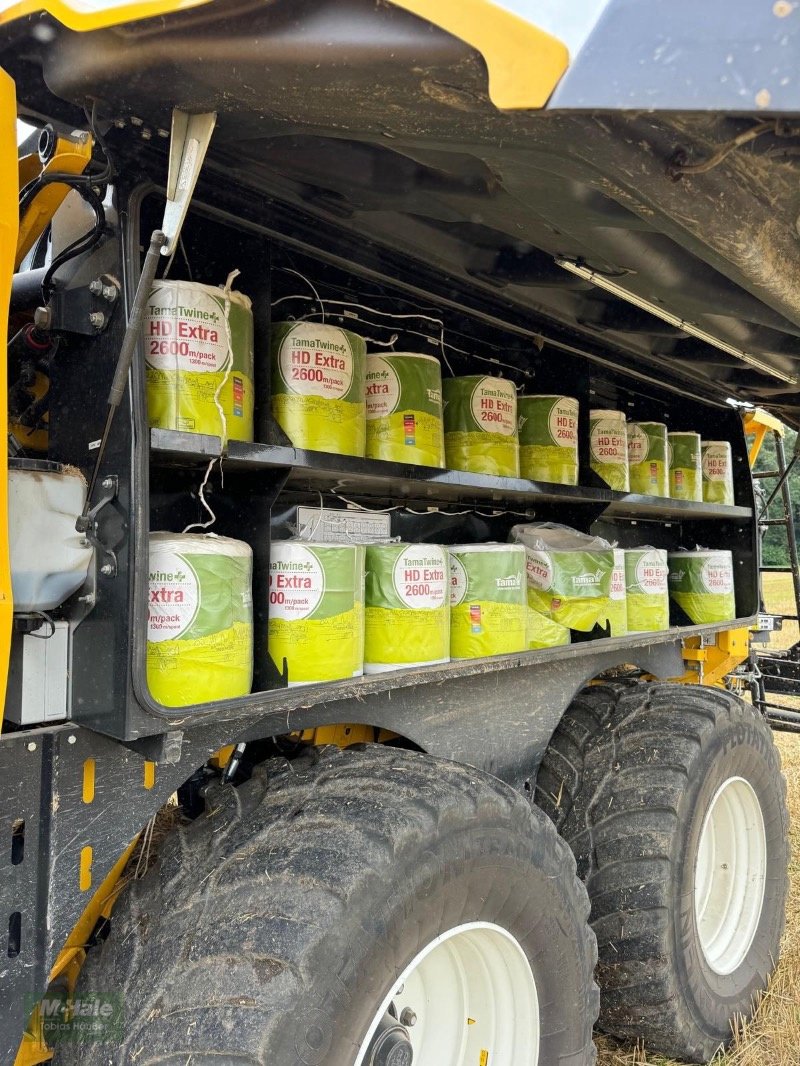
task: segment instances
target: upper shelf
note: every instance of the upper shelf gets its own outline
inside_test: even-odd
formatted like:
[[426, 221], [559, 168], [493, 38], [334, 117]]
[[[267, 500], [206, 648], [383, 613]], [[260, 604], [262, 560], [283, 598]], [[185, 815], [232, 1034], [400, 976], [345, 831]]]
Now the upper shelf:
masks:
[[[609, 517], [652, 518], [671, 520], [717, 518], [748, 519], [752, 517], [752, 508], [676, 500], [615, 491], [601, 487], [576, 487], [482, 474], [409, 465], [305, 450], [285, 446], [229, 441], [225, 462], [227, 469], [278, 469], [290, 471], [288, 484], [317, 490], [329, 488], [333, 482], [339, 492], [361, 493], [417, 501], [494, 504], [533, 504], [538, 501], [593, 505]], [[185, 464], [221, 456], [220, 437], [153, 428], [149, 433], [152, 458], [167, 464]]]

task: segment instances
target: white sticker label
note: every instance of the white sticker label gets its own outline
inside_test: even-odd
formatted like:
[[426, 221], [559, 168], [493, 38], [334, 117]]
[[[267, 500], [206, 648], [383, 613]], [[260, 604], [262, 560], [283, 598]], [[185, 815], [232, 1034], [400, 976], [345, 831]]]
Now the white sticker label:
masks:
[[637, 562], [635, 573], [636, 582], [645, 593], [654, 595], [666, 593], [668, 589], [668, 569], [657, 552], [644, 553]]
[[598, 463], [618, 465], [625, 465], [628, 461], [625, 424], [619, 421], [608, 419], [600, 419], [592, 427], [590, 437], [590, 446], [592, 458]]
[[398, 376], [393, 366], [384, 359], [372, 357], [368, 362], [365, 393], [366, 403], [366, 418], [373, 419], [388, 416], [395, 411], [400, 401], [400, 384]]
[[467, 576], [466, 571], [460, 560], [454, 555], [450, 555], [450, 606], [455, 607], [462, 603], [467, 593]]
[[517, 412], [516, 389], [513, 383], [495, 378], [482, 378], [473, 389], [471, 400], [471, 411], [474, 419], [482, 431], [508, 436], [517, 434]]
[[702, 470], [704, 478], [709, 481], [720, 482], [726, 481], [729, 476], [729, 469], [730, 455], [726, 444], [709, 446], [702, 451]]
[[395, 563], [393, 573], [393, 584], [398, 597], [409, 608], [430, 610], [440, 608], [447, 602], [447, 570], [445, 553], [434, 547], [423, 545], [414, 545], [401, 552]]
[[163, 551], [151, 553], [149, 574], [148, 621], [148, 640], [153, 643], [180, 638], [192, 625], [199, 606], [199, 585], [196, 574], [183, 557], [173, 552]]
[[634, 423], [629, 423], [627, 427], [627, 441], [628, 459], [630, 464], [639, 464], [646, 461], [649, 453], [649, 439], [647, 435], [641, 427]]
[[164, 371], [217, 372], [223, 368], [229, 356], [229, 344], [223, 308], [211, 294], [183, 285], [178, 287], [156, 284], [148, 302], [144, 325], [146, 364], [154, 369]]
[[549, 433], [555, 445], [572, 449], [577, 447], [578, 401], [568, 400], [561, 400], [554, 403], [549, 416]]
[[349, 393], [353, 382], [354, 362], [352, 350], [345, 332], [334, 327], [326, 327], [322, 330], [315, 330], [313, 324], [300, 323], [282, 341], [279, 354], [280, 373], [288, 389], [296, 394], [334, 399], [341, 399]]
[[552, 586], [554, 577], [551, 559], [547, 553], [532, 549], [526, 549], [526, 567], [527, 581], [530, 586], [543, 591], [549, 590]]
[[[624, 555], [618, 551], [614, 551], [614, 564], [611, 575], [610, 590], [610, 599], [617, 601], [626, 598], [626, 587], [624, 563]], [[618, 557], [622, 555], [621, 559]]]
[[324, 572], [315, 554], [310, 550], [295, 543], [289, 544], [275, 542], [272, 547], [269, 569], [269, 613], [271, 617], [291, 621], [297, 621], [307, 618], [319, 605], [325, 590]]
[[701, 581], [703, 586], [709, 593], [720, 594], [729, 594], [733, 591], [734, 585], [732, 568], [730, 562], [726, 559], [716, 559], [712, 557], [704, 562], [701, 574]]

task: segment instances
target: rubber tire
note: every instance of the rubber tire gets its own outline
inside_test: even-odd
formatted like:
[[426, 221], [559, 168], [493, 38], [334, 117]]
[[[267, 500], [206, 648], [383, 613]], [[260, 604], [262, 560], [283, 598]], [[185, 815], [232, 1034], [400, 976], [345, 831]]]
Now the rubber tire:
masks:
[[[695, 686], [638, 683], [591, 686], [579, 695], [555, 734], [542, 765], [536, 797], [571, 846], [592, 901], [591, 924], [598, 938], [601, 997], [600, 1028], [622, 1040], [642, 1039], [648, 1050], [695, 1062], [707, 1062], [731, 1037], [730, 1019], [751, 1014], [756, 993], [764, 988], [777, 959], [785, 917], [789, 855], [786, 787], [770, 728], [752, 707], [725, 691]], [[709, 968], [701, 951], [694, 914], [694, 866], [704, 817], [720, 784], [736, 774], [750, 782], [761, 804], [767, 835], [767, 881], [760, 923], [749, 953], [735, 972], [723, 978]]]
[[592, 1034], [600, 997], [593, 978], [597, 946], [588, 926], [589, 902], [570, 851], [541, 812], [499, 780], [469, 767], [400, 750], [368, 745], [359, 749], [320, 748], [309, 761], [273, 760], [263, 772], [238, 788], [216, 787], [209, 812], [167, 840], [158, 863], [119, 898], [107, 942], [89, 957], [80, 977], [78, 996], [116, 989], [124, 996], [126, 1037], [120, 1049], [97, 1044], [60, 1045], [58, 1064], [157, 1064], [297, 1066], [349, 1066], [384, 996], [420, 948], [448, 929], [471, 920], [492, 921], [510, 930], [528, 955], [537, 984], [541, 1015], [540, 1066], [587, 1066], [596, 1060]]

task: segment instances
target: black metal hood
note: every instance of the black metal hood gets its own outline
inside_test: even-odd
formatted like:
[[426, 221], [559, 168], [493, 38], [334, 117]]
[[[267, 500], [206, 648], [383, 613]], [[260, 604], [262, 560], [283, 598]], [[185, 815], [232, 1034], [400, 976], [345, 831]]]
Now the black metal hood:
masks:
[[[592, 108], [586, 84], [570, 96], [567, 80], [544, 110], [498, 111], [488, 97], [486, 64], [479, 53], [457, 38], [382, 0], [217, 0], [208, 6], [93, 33], [70, 32], [46, 15], [20, 20], [0, 31], [0, 62], [15, 77], [22, 111], [79, 126], [88, 102], [110, 126], [117, 159], [163, 149], [172, 107], [219, 113], [207, 164], [212, 173], [336, 223], [361, 238], [394, 248], [453, 279], [488, 288], [504, 301], [533, 311], [587, 341], [686, 388], [764, 405], [796, 425], [800, 423], [800, 242], [796, 226], [800, 207], [800, 121], [746, 100], [740, 112], [702, 111], [700, 89], [691, 110], [665, 110], [669, 95], [661, 91], [658, 111], [645, 110], [648, 68], [640, 59], [641, 99], [626, 89], [637, 109], [609, 108], [609, 88], [597, 82], [604, 109]], [[563, 268], [558, 259], [586, 268], [639, 300], [640, 307]], [[692, 325], [721, 342], [726, 351], [691, 335]], [[701, 173], [682, 168], [700, 163], [713, 164]], [[601, 69], [595, 39], [591, 70]], [[659, 308], [673, 316], [668, 323], [654, 313]]]

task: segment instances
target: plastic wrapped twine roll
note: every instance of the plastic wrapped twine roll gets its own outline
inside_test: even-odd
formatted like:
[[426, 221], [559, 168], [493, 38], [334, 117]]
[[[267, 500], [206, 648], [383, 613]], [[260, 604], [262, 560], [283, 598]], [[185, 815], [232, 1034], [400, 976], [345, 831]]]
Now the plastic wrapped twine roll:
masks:
[[563, 626], [529, 607], [527, 611], [527, 647], [532, 650], [569, 645], [571, 641], [571, 634], [569, 628]]
[[366, 436], [365, 389], [366, 347], [363, 338], [338, 327], [309, 322], [286, 322], [274, 324], [272, 332], [272, 408], [275, 419], [296, 448], [359, 456], [365, 456]]
[[691, 551], [670, 552], [668, 556], [669, 575], [668, 579], [670, 596], [694, 624], [707, 624], [734, 620], [736, 616], [734, 577], [732, 554], [726, 550], [697, 550]]
[[147, 680], [153, 698], [165, 706], [175, 707], [237, 697], [251, 692], [253, 664], [252, 576], [252, 554], [249, 544], [211, 534], [174, 534], [161, 532], [150, 534], [147, 651]]
[[624, 413], [614, 410], [591, 410], [590, 415], [590, 466], [607, 485], [618, 491], [629, 491], [630, 487], [629, 477], [626, 420]]
[[369, 353], [366, 364], [366, 455], [370, 458], [443, 468], [445, 464], [441, 372], [439, 361], [430, 355], [393, 352], [379, 355]]
[[216, 435], [226, 439], [252, 441], [254, 392], [253, 377], [253, 323], [250, 300], [242, 294], [192, 282], [176, 281], [157, 281], [151, 292], [144, 321], [146, 380], [149, 425], [153, 427]]
[[675, 499], [679, 499], [702, 502], [703, 495], [700, 434], [693, 432], [670, 432], [668, 436], [668, 453], [670, 477], [670, 496]]
[[443, 380], [445, 444], [447, 466], [453, 469], [504, 476], [519, 476], [519, 456], [516, 389], [513, 383], [505, 379], [473, 375]]
[[526, 599], [524, 569], [525, 563], [524, 549], [519, 545], [497, 544], [457, 545], [450, 548], [450, 585], [451, 655], [453, 659], [466, 659], [518, 652], [526, 649]]
[[359, 545], [343, 545], [276, 540], [272, 545], [269, 567], [269, 598], [268, 651], [280, 673], [285, 658], [288, 668], [288, 682], [290, 686], [343, 679], [361, 674], [363, 670], [363, 628], [362, 615], [363, 547]]
[[703, 498], [704, 502], [726, 505], [734, 505], [734, 497], [731, 443], [724, 441], [703, 441], [701, 446], [702, 460], [702, 482]]
[[669, 629], [668, 559], [666, 550], [646, 547], [625, 550], [625, 569], [628, 628], [630, 632], [649, 632]]
[[511, 531], [512, 538], [526, 547], [527, 601], [530, 609], [570, 629], [589, 632], [597, 625], [605, 627], [615, 615], [615, 607], [610, 598], [614, 557], [610, 544], [601, 538], [587, 536], [566, 527], [546, 523], [515, 525]]
[[557, 395], [522, 397], [518, 399], [520, 458], [520, 476], [533, 480], [570, 485], [578, 485], [578, 402], [574, 398]]
[[669, 473], [667, 455], [667, 428], [665, 424], [654, 422], [628, 422], [627, 429], [629, 479], [630, 491], [660, 497], [667, 497], [669, 489]]
[[406, 667], [448, 662], [450, 657], [448, 588], [449, 570], [447, 549], [437, 545], [396, 543], [383, 545], [367, 545], [366, 550], [366, 574], [365, 673], [375, 673]]

